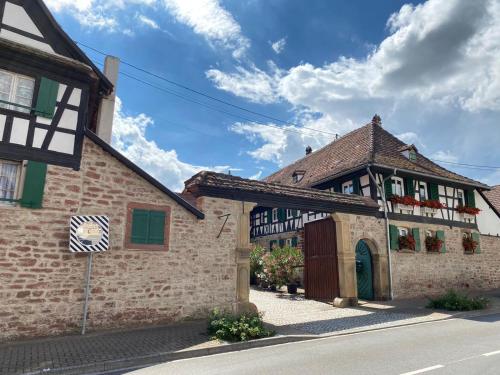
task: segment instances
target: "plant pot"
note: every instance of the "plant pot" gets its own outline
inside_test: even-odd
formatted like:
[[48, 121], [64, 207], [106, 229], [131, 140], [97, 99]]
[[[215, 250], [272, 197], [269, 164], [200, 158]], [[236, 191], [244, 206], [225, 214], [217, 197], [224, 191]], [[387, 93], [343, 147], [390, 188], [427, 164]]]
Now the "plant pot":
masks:
[[277, 291], [277, 289], [276, 285], [271, 285], [270, 287], [270, 291], [275, 292]]
[[297, 294], [297, 284], [293, 283], [294, 284], [287, 284], [287, 292], [290, 294]]
[[251, 274], [250, 279], [250, 285], [256, 285], [257, 283], [257, 278], [255, 274]]

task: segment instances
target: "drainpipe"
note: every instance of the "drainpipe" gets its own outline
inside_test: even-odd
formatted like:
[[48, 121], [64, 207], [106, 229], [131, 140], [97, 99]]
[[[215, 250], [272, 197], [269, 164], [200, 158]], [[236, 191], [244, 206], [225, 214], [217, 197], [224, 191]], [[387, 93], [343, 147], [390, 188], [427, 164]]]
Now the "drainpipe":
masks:
[[390, 296], [390, 300], [393, 300], [393, 292], [392, 271], [391, 252], [390, 243], [390, 239], [389, 222], [387, 208], [387, 203], [385, 191], [385, 182], [397, 174], [397, 170], [395, 167], [393, 174], [390, 175], [382, 180], [381, 186], [378, 184], [376, 179], [372, 173], [368, 165], [367, 171], [371, 179], [374, 183], [381, 196], [383, 204], [384, 215], [386, 231], [386, 238], [388, 261], [389, 285]]

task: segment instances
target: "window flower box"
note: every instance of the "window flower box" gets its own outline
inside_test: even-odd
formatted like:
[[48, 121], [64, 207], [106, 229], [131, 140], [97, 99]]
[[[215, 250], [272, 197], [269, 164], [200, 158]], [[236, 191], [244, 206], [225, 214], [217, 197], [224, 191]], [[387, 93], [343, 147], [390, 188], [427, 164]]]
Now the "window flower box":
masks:
[[478, 245], [478, 242], [474, 241], [472, 237], [469, 235], [464, 235], [463, 240], [462, 242], [465, 253], [474, 254], [475, 251]]
[[435, 236], [427, 236], [425, 242], [427, 252], [431, 252], [436, 253], [440, 252], [441, 247], [443, 243], [443, 241]]
[[410, 196], [403, 196], [393, 195], [390, 199], [390, 200], [394, 207], [394, 211], [400, 211], [403, 213], [407, 213], [412, 214], [415, 206], [419, 206], [420, 202], [415, 199], [414, 197]]
[[416, 245], [416, 241], [414, 237], [412, 235], [408, 234], [409, 235], [405, 235], [399, 236], [398, 243], [399, 241], [399, 249], [402, 250], [408, 250], [415, 251]]

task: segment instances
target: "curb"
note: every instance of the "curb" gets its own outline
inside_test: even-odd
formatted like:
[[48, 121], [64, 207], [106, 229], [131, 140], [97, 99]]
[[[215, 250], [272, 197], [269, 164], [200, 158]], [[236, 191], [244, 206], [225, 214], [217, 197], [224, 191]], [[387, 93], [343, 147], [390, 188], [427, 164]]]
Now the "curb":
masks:
[[215, 347], [173, 352], [165, 352], [144, 356], [105, 361], [84, 365], [73, 366], [50, 369], [43, 369], [23, 374], [26, 375], [51, 375], [55, 374], [60, 375], [101, 374], [113, 371], [130, 371], [143, 367], [176, 360], [184, 359], [243, 350], [247, 349], [263, 347], [287, 343], [317, 339], [317, 336], [305, 335], [291, 335], [289, 336], [279, 336], [244, 342], [232, 343], [225, 343], [220, 346]]

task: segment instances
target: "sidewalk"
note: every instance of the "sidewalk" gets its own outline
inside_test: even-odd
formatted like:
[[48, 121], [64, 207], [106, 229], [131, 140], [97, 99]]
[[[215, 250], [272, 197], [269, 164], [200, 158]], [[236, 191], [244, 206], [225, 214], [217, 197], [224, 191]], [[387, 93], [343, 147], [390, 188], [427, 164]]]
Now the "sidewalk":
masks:
[[482, 293], [491, 300], [491, 306], [488, 310], [464, 313], [440, 312], [424, 309], [425, 299], [364, 303], [355, 308], [339, 309], [324, 303], [306, 300], [299, 296], [252, 290], [251, 297], [264, 313], [264, 320], [278, 332], [276, 337], [242, 343], [230, 344], [210, 340], [206, 333], [206, 321], [194, 321], [173, 325], [121, 331], [108, 331], [88, 334], [84, 336], [75, 335], [25, 341], [9, 342], [0, 344], [0, 374], [62, 374], [66, 375], [79, 374], [98, 374], [110, 371], [151, 365], [163, 362], [237, 350], [336, 335], [458, 317], [463, 318], [500, 312], [500, 291], [492, 293]]

